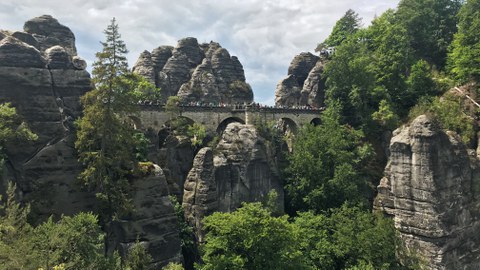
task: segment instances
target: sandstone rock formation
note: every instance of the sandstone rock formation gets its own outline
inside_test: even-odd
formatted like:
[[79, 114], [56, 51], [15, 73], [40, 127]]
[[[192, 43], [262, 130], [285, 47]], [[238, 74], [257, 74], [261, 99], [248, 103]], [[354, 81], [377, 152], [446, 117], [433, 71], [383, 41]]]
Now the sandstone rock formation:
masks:
[[146, 176], [134, 180], [132, 187], [135, 195], [133, 199], [135, 210], [129, 219], [121, 220], [117, 221], [114, 226], [114, 233], [116, 242], [113, 246], [119, 248], [121, 254], [126, 255], [128, 250], [134, 245], [137, 239], [146, 249], [152, 257], [152, 269], [158, 269], [171, 261], [181, 262], [182, 260], [178, 222], [173, 206], [169, 198], [169, 193], [165, 177], [161, 168], [156, 165], [152, 165], [151, 172]]
[[288, 69], [288, 76], [279, 82], [275, 91], [275, 102], [277, 106], [304, 106], [321, 107], [323, 106], [325, 86], [325, 81], [321, 78], [324, 67], [323, 59], [310, 53], [302, 53], [294, 57]]
[[203, 217], [215, 211], [230, 212], [241, 206], [241, 202], [264, 201], [267, 194], [273, 189], [279, 194], [279, 205], [283, 201], [283, 191], [275, 164], [270, 150], [265, 143], [264, 139], [259, 136], [253, 126], [231, 123], [227, 127], [215, 149], [205, 148], [201, 149], [195, 158], [192, 168], [187, 177], [183, 199], [183, 205], [187, 222], [193, 226], [199, 242], [203, 242], [203, 237], [201, 221]]
[[75, 68], [72, 61], [73, 56], [82, 61], [76, 54], [73, 33], [50, 16], [42, 16], [28, 21], [25, 25], [25, 32], [3, 32], [4, 37], [0, 42], [0, 100], [11, 102], [30, 127], [40, 138], [32, 144], [12, 145], [6, 149], [8, 156], [7, 171], [8, 177], [3, 180], [14, 180], [27, 200], [36, 200], [34, 207], [35, 213], [44, 216], [75, 213], [81, 210], [91, 209], [92, 205], [91, 195], [81, 192], [79, 187], [75, 182], [81, 166], [77, 163], [73, 146], [74, 121], [81, 113], [79, 97], [91, 89], [90, 75], [84, 68]]
[[178, 201], [182, 201], [183, 191], [183, 186], [189, 172], [192, 167], [193, 161], [195, 154], [189, 138], [181, 136], [168, 135], [166, 138], [162, 148], [156, 150], [155, 156], [152, 156], [152, 160], [159, 163], [158, 164], [163, 168], [168, 184], [170, 194], [177, 196]]
[[445, 132], [438, 128], [433, 121], [423, 115], [414, 120], [409, 126], [396, 130], [390, 144], [390, 157], [385, 172], [385, 176], [378, 187], [378, 195], [375, 201], [375, 207], [394, 217], [396, 228], [400, 231], [400, 236], [407, 248], [414, 251], [428, 265], [426, 269], [480, 269], [480, 237], [478, 233], [480, 226], [479, 189], [480, 179], [478, 161], [473, 150], [468, 151], [457, 135], [451, 132]]
[[[32, 208], [36, 220], [40, 221], [49, 216], [72, 215], [82, 211], [94, 211], [96, 200], [94, 194], [82, 190], [76, 177], [84, 169], [78, 162], [74, 147], [75, 129], [73, 121], [81, 115], [82, 109], [79, 101], [80, 97], [93, 88], [89, 74], [85, 69], [87, 63], [76, 54], [74, 33], [50, 16], [42, 16], [28, 21], [25, 25], [25, 32], [0, 31], [0, 102], [11, 102], [19, 114], [38, 137], [37, 141], [30, 143], [8, 145], [6, 150], [8, 158], [0, 186], [0, 194], [4, 193], [7, 181], [15, 181], [19, 190], [19, 198], [25, 201], [34, 201]], [[155, 269], [171, 261], [182, 261], [177, 221], [173, 207], [168, 198], [168, 186], [164, 175], [160, 167], [155, 167], [153, 174], [133, 181], [134, 203], [137, 209], [129, 218], [118, 223], [115, 227], [115, 246], [125, 252], [138, 238], [152, 254]], [[155, 61], [160, 61], [157, 53]]]
[[45, 15], [38, 17], [34, 18], [28, 21], [24, 25], [24, 31], [27, 33], [32, 35], [39, 44], [38, 50], [44, 51], [53, 46], [58, 45], [62, 47], [72, 56], [77, 55], [75, 44], [75, 37], [72, 31], [67, 27], [59, 23], [56, 19], [49, 15]]
[[195, 38], [186, 38], [180, 40], [175, 48], [166, 46], [162, 46], [150, 52], [146, 51], [141, 54], [133, 69], [137, 73], [147, 78], [150, 82], [154, 82], [161, 89], [164, 100], [173, 95], [178, 95], [182, 102], [189, 103], [187, 102], [228, 103], [249, 103], [253, 101], [253, 93], [250, 86], [246, 82], [243, 68], [237, 57], [230, 55], [227, 50], [221, 47], [218, 43], [212, 42], [208, 44], [199, 44]]

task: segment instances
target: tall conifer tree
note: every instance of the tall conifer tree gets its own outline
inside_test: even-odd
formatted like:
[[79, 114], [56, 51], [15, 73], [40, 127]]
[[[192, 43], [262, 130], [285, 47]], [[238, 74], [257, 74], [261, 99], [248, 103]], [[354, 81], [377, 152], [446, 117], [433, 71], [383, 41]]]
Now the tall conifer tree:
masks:
[[128, 70], [128, 65], [125, 55], [128, 51], [124, 42], [121, 38], [115, 17], [104, 32], [107, 40], [101, 43], [104, 49], [96, 54], [97, 59], [93, 64], [93, 81], [96, 88], [83, 96], [81, 101], [84, 107], [84, 116], [78, 122], [78, 137], [75, 145], [79, 153], [79, 159], [85, 166], [85, 170], [81, 173], [80, 178], [85, 185], [93, 189], [102, 203], [100, 211], [102, 221], [106, 224], [128, 212], [131, 207], [131, 201], [129, 195], [129, 189], [128, 176], [137, 164], [134, 152], [135, 142], [133, 138], [134, 132], [133, 128], [125, 121], [128, 114], [133, 113], [136, 101], [132, 79], [136, 79]]

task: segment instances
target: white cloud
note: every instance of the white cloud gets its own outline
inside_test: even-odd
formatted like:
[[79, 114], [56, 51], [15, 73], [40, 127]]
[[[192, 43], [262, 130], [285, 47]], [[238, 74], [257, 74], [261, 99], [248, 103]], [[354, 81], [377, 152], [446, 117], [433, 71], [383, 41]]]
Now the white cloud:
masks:
[[82, 0], [3, 0], [0, 4], [0, 29], [19, 30], [23, 28], [23, 23], [28, 19], [45, 14], [51, 14], [63, 24], [71, 28], [77, 39], [78, 53], [90, 63], [94, 60], [94, 53], [100, 49], [99, 41], [104, 39], [102, 32], [112, 17], [116, 17], [124, 40], [130, 50], [129, 63], [133, 65], [141, 51], [154, 49], [160, 45], [174, 45], [178, 39], [189, 36], [195, 37], [201, 42], [217, 41], [233, 55], [237, 55], [244, 66], [248, 81], [254, 89], [256, 101], [272, 103], [276, 83], [286, 75], [288, 66], [294, 56], [303, 51], [313, 51], [317, 44], [327, 37], [336, 21], [350, 8], [358, 12], [363, 19], [364, 25], [368, 25], [375, 15], [379, 15], [388, 8], [394, 8], [399, 0], [339, 0], [335, 1], [315, 0], [232, 0], [228, 1], [210, 0], [196, 1], [188, 0]]

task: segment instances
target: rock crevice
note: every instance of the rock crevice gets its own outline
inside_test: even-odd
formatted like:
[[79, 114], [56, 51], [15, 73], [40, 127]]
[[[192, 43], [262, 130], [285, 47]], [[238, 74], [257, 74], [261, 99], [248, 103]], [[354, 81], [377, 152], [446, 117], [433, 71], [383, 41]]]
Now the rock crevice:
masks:
[[263, 138], [258, 135], [254, 127], [237, 123], [231, 123], [226, 128], [219, 143], [214, 149], [208, 148], [201, 149], [196, 156], [184, 186], [183, 205], [187, 222], [194, 227], [198, 241], [203, 243], [202, 218], [216, 211], [228, 212], [233, 211], [241, 206], [242, 202], [265, 201], [267, 193], [274, 189], [279, 195], [279, 205], [283, 210], [283, 187], [276, 166], [272, 166], [273, 162], [268, 147]]

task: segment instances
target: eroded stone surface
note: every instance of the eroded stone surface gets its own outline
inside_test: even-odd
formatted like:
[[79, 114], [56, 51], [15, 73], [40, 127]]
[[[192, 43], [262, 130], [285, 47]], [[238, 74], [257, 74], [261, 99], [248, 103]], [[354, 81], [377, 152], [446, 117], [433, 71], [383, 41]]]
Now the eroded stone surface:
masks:
[[283, 191], [275, 164], [270, 151], [265, 142], [257, 133], [254, 127], [237, 123], [231, 123], [226, 128], [219, 143], [214, 150], [207, 148], [201, 149], [195, 158], [193, 166], [188, 175], [184, 188], [183, 203], [186, 219], [194, 228], [199, 241], [203, 241], [203, 235], [201, 222], [203, 217], [215, 211], [230, 212], [240, 207], [242, 202], [264, 201], [269, 191], [276, 190], [279, 195], [279, 203], [283, 209]]
[[77, 55], [75, 44], [75, 37], [72, 31], [67, 27], [59, 23], [58, 20], [49, 15], [43, 15], [32, 19], [28, 21], [24, 25], [24, 31], [32, 35], [37, 41], [39, 45], [41, 51], [45, 51], [47, 49], [56, 45], [63, 47], [71, 56]]
[[275, 92], [275, 104], [279, 106], [309, 106], [318, 108], [324, 106], [325, 85], [325, 81], [322, 77], [324, 66], [324, 60], [310, 53], [302, 53], [294, 57], [288, 69], [288, 76], [280, 81], [277, 85]]
[[186, 38], [178, 41], [177, 47], [162, 46], [154, 50], [150, 53], [146, 51], [141, 54], [134, 68], [135, 72], [146, 77], [150, 81], [154, 81], [157, 87], [162, 89], [163, 98], [165, 99], [173, 95], [178, 95], [182, 102], [189, 103], [187, 102], [227, 103], [231, 104], [236, 103], [251, 103], [253, 100], [253, 93], [251, 88], [246, 82], [243, 68], [237, 57], [230, 55], [227, 50], [221, 47], [218, 43], [212, 42], [203, 44], [199, 44], [195, 38]]
[[178, 225], [178, 221], [172, 204], [169, 198], [168, 186], [162, 170], [158, 165], [152, 165], [152, 172], [148, 175], [134, 180], [132, 188], [134, 193], [133, 202], [135, 210], [128, 219], [120, 220], [114, 224], [115, 246], [120, 249], [121, 254], [126, 254], [129, 248], [133, 246], [137, 239], [144, 245], [146, 249], [152, 257], [152, 269], [158, 269], [171, 261], [181, 262], [182, 260]]
[[[15, 142], [5, 148], [8, 157], [0, 187], [0, 193], [4, 193], [8, 181], [14, 181], [18, 188], [18, 197], [24, 201], [34, 201], [32, 208], [35, 221], [40, 222], [50, 216], [73, 215], [81, 211], [94, 211], [96, 202], [95, 195], [82, 189], [77, 179], [79, 174], [83, 169], [77, 160], [76, 152], [74, 148], [75, 132], [74, 120], [81, 116], [82, 110], [79, 98], [92, 88], [90, 74], [85, 70], [86, 62], [76, 55], [73, 32], [48, 15], [29, 20], [25, 25], [25, 32], [0, 31], [0, 102], [9, 101], [32, 130], [39, 138], [36, 142], [22, 143]], [[177, 221], [174, 210], [168, 198], [168, 185], [161, 169], [157, 165], [152, 174], [133, 181], [133, 200], [137, 210], [134, 214], [121, 222], [115, 228], [116, 237], [114, 245], [124, 251], [136, 241], [137, 237], [148, 249], [154, 260], [155, 269], [164, 265], [169, 261], [181, 261], [180, 246]]]
[[444, 132], [427, 117], [423, 115], [417, 118], [408, 126], [396, 130], [390, 144], [390, 156], [385, 172], [385, 176], [378, 187], [378, 195], [375, 201], [376, 208], [394, 216], [395, 224], [405, 245], [426, 260], [429, 269], [480, 269], [480, 238], [477, 233], [480, 228], [479, 214], [478, 186], [480, 179], [478, 172], [478, 162], [474, 152], [469, 156], [468, 151], [457, 135], [451, 132]]

